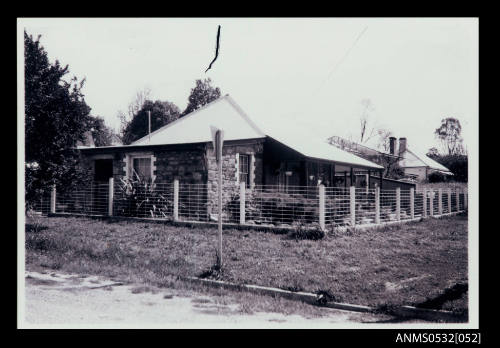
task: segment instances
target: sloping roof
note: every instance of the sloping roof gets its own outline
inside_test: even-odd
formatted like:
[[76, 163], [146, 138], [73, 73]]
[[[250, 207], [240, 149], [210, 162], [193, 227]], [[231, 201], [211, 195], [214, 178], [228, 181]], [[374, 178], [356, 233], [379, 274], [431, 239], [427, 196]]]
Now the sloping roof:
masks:
[[268, 136], [293, 149], [307, 157], [315, 159], [321, 159], [333, 161], [346, 164], [378, 169], [383, 169], [383, 167], [379, 165], [331, 145], [327, 141], [323, 141], [303, 136], [302, 137], [298, 136], [283, 135], [269, 134]]
[[418, 151], [407, 149], [403, 156], [404, 158], [400, 163], [400, 167], [420, 167], [424, 166], [433, 169], [449, 173], [451, 173], [450, 170], [441, 164], [434, 160], [424, 154], [418, 152]]
[[267, 136], [276, 140], [309, 158], [328, 160], [346, 164], [378, 169], [383, 169], [383, 167], [343, 150], [330, 145], [327, 142], [304, 136], [294, 136], [285, 130], [279, 135], [274, 132], [270, 134], [260, 129], [244, 112], [228, 94], [191, 113], [159, 129], [144, 137], [134, 142], [129, 146], [146, 145], [181, 144], [207, 142], [212, 142], [210, 125], [224, 130], [224, 140], [234, 140], [263, 138]]
[[172, 144], [181, 144], [205, 142], [212, 141], [210, 126], [214, 126], [224, 130], [224, 140], [233, 140], [263, 138], [265, 136], [232, 99], [229, 95], [225, 95], [185, 116], [151, 133], [151, 140], [148, 135], [134, 142], [129, 145], [149, 145]]

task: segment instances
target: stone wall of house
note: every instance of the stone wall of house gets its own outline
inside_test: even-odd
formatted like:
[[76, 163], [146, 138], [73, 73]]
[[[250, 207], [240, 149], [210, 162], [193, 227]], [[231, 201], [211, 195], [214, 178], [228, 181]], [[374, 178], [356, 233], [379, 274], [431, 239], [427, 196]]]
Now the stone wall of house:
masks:
[[155, 174], [157, 183], [170, 183], [177, 179], [179, 180], [180, 184], [205, 184], [207, 179], [207, 168], [205, 155], [205, 151], [202, 149], [194, 149], [192, 150], [183, 150], [155, 151], [154, 154], [156, 160], [154, 164], [156, 168]]
[[[113, 175], [116, 183], [120, 183], [120, 178], [126, 177], [127, 167], [130, 163], [128, 156], [139, 155], [152, 156], [153, 176], [156, 183], [172, 183], [176, 178], [180, 182], [180, 203], [187, 199], [185, 207], [201, 219], [201, 215], [208, 216], [217, 212], [217, 165], [212, 143], [181, 147], [168, 147], [139, 150], [131, 149], [108, 150], [107, 153], [90, 153], [82, 155], [81, 165], [87, 168], [90, 173], [94, 172], [94, 160], [101, 158], [113, 158]], [[243, 141], [237, 142], [225, 142], [223, 149], [223, 207], [227, 206], [230, 201], [239, 194], [239, 185], [238, 170], [239, 154], [250, 155], [250, 172], [251, 187], [262, 184], [263, 178], [263, 140], [253, 140]], [[184, 183], [189, 186], [183, 187]]]
[[[239, 197], [239, 192], [238, 163], [239, 161], [238, 156], [241, 154], [250, 155], [250, 176], [251, 184], [250, 190], [256, 185], [261, 185], [263, 178], [263, 140], [251, 141], [232, 144], [225, 143], [223, 147], [222, 162], [223, 180], [223, 207], [227, 207], [233, 201]], [[206, 155], [208, 166], [208, 176], [207, 181], [208, 197], [207, 214], [217, 214], [218, 190], [217, 171], [218, 169], [214, 152], [213, 145], [210, 143], [207, 147]]]

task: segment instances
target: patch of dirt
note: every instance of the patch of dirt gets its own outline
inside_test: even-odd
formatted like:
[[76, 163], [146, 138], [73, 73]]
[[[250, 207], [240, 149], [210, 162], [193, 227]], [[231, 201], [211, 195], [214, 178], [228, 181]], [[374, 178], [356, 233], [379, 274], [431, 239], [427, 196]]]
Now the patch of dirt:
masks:
[[47, 285], [52, 286], [60, 284], [58, 283], [60, 282], [48, 279], [42, 279], [34, 278], [30, 276], [27, 276], [26, 279], [27, 283], [34, 285]]

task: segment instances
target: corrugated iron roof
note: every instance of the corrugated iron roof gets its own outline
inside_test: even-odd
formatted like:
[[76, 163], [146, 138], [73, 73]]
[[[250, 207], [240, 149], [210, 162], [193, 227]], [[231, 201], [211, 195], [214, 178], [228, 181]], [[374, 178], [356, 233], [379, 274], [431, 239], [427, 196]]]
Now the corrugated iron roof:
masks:
[[451, 173], [449, 169], [444, 166], [426, 155], [414, 150], [407, 149], [403, 159], [400, 163], [400, 167], [419, 167], [424, 166], [441, 171]]
[[234, 140], [263, 138], [267, 136], [276, 140], [309, 158], [327, 160], [352, 165], [383, 170], [383, 167], [343, 150], [330, 145], [327, 142], [303, 136], [294, 136], [285, 131], [279, 135], [275, 133], [270, 134], [262, 130], [255, 124], [228, 94], [191, 113], [169, 124], [130, 144], [131, 146], [144, 145], [183, 144], [205, 142], [211, 142], [210, 125], [224, 130], [224, 140]]
[[265, 136], [236, 104], [228, 94], [163, 127], [151, 133], [149, 141], [149, 134], [129, 145], [149, 145], [172, 144], [181, 144], [205, 142], [212, 142], [210, 125], [224, 130], [224, 140], [233, 140], [263, 138]]

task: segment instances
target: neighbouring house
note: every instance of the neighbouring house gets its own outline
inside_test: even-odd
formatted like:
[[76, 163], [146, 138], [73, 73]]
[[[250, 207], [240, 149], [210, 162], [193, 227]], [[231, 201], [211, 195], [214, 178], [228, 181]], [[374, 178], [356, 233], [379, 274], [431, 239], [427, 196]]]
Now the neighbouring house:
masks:
[[[407, 145], [407, 139], [403, 137], [399, 139], [399, 146], [397, 146], [397, 141], [396, 137], [389, 137], [389, 152], [385, 152], [374, 149], [337, 136], [331, 136], [328, 140], [331, 145], [383, 166], [385, 168], [384, 175], [384, 188], [391, 188], [398, 187], [405, 188], [409, 184], [407, 180], [411, 180], [420, 182], [428, 180], [429, 173], [438, 172], [447, 176], [453, 175], [449, 169], [424, 154], [422, 154], [415, 150], [410, 150]], [[357, 175], [369, 175], [366, 173], [360, 173]]]
[[356, 178], [358, 173], [367, 173], [370, 185], [384, 185], [381, 181], [383, 166], [338, 148], [333, 147], [325, 141], [310, 138], [271, 134], [260, 128], [254, 123], [228, 94], [128, 145], [100, 147], [80, 147], [82, 164], [92, 172], [96, 182], [106, 182], [111, 176], [117, 181], [124, 178], [139, 177], [159, 183], [171, 183], [177, 178], [181, 184], [199, 185], [206, 188], [209, 214], [217, 201], [217, 169], [212, 140], [210, 125], [224, 130], [223, 161], [223, 181], [225, 202], [239, 189], [240, 183], [244, 182], [248, 190], [264, 185], [268, 187], [272, 185], [279, 191], [286, 192], [294, 186], [317, 187], [320, 183], [328, 187], [362, 186]]
[[[410, 150], [407, 145], [407, 139], [403, 137], [404, 138], [399, 138], [399, 147], [397, 152], [400, 159], [398, 165], [403, 170], [406, 177], [412, 178], [420, 182], [428, 180], [430, 173], [438, 172], [446, 176], [452, 176], [453, 174], [449, 169], [426, 155], [415, 150]], [[391, 155], [396, 153], [396, 137], [390, 137], [390, 145]]]
[[[328, 139], [329, 144], [341, 149], [349, 152], [370, 161], [378, 164], [384, 167], [382, 183], [382, 187], [386, 189], [393, 189], [397, 188], [406, 189], [415, 188], [416, 184], [397, 179], [398, 175], [399, 164], [401, 160], [401, 157], [392, 151], [388, 153], [375, 149], [369, 147], [338, 136], [333, 136]], [[370, 182], [369, 187], [375, 187], [375, 185], [379, 180], [375, 177], [366, 171], [357, 173], [358, 181], [361, 186], [365, 186], [366, 182]]]

